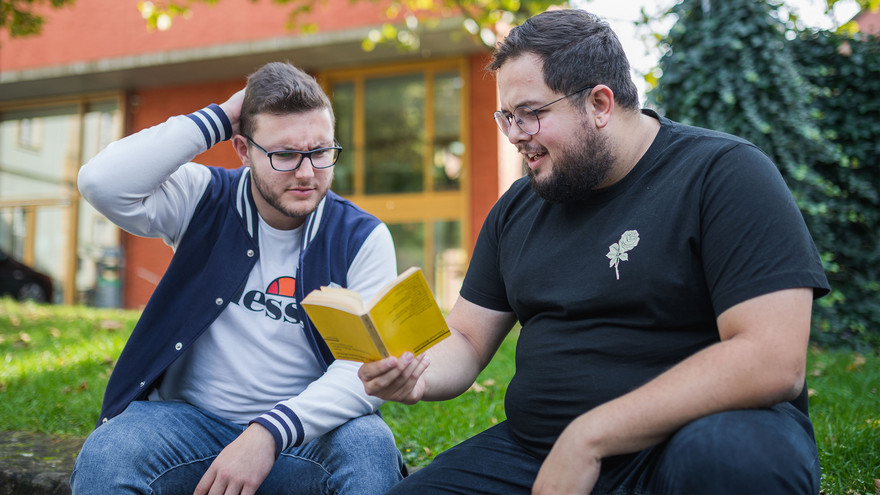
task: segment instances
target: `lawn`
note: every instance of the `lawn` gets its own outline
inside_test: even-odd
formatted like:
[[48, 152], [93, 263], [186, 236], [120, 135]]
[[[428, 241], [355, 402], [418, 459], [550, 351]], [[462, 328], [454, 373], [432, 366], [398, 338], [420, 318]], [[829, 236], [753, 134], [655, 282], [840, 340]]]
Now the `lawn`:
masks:
[[[138, 316], [138, 312], [77, 307], [19, 304], [7, 299], [0, 300], [0, 430], [32, 431], [63, 435], [86, 436], [98, 417], [102, 394], [113, 366]], [[824, 494], [880, 494], [880, 354], [811, 348], [808, 361], [808, 374], [811, 414], [815, 427], [823, 469], [822, 488]], [[382, 413], [393, 429], [407, 464], [414, 466], [424, 465], [440, 452], [504, 419], [503, 400], [507, 382], [514, 371], [515, 333], [504, 342], [500, 351], [469, 391], [456, 399], [440, 403], [422, 403], [412, 406], [385, 404]]]

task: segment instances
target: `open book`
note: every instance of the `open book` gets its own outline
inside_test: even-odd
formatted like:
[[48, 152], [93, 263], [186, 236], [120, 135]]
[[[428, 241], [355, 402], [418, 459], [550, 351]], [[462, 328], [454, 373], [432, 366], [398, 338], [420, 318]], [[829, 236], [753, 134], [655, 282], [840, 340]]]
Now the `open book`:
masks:
[[399, 356], [408, 351], [417, 355], [451, 334], [421, 270], [412, 266], [385, 286], [365, 305], [358, 293], [349, 289], [334, 287], [323, 287], [308, 294], [301, 303], [310, 318], [334, 355], [338, 359], [366, 362], [376, 361], [388, 356]]

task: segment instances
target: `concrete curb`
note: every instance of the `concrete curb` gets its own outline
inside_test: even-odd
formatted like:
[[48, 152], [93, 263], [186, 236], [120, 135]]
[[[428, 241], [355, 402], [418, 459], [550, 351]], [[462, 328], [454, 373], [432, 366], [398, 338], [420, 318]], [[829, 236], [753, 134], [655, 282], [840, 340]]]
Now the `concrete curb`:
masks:
[[0, 436], [0, 495], [70, 495], [69, 479], [76, 457], [85, 439], [74, 437], [59, 437], [29, 432], [1, 431]]

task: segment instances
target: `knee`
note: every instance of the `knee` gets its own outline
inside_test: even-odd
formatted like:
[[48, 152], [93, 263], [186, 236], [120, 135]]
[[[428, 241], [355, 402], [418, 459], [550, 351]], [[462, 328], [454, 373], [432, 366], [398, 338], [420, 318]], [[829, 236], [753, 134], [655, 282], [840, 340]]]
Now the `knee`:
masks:
[[391, 453], [394, 458], [398, 457], [398, 452], [393, 434], [385, 422], [376, 413], [352, 419], [326, 435], [326, 440], [331, 443], [347, 445], [349, 451], [356, 451], [362, 456], [386, 456]]
[[100, 427], [91, 434], [86, 440], [76, 459], [70, 482], [73, 494], [99, 493], [106, 490], [112, 491], [124, 482], [122, 473], [131, 473], [123, 464], [134, 457], [120, 451], [120, 446], [112, 432], [104, 427]]
[[403, 462], [392, 433], [383, 420], [374, 414], [351, 420], [344, 425], [320, 438], [325, 457], [325, 466], [331, 474], [331, 483], [341, 494], [350, 492], [344, 487], [359, 487], [350, 493], [383, 493], [402, 479]]
[[674, 492], [717, 492], [720, 486], [732, 493], [756, 492], [765, 493], [818, 493], [818, 458], [813, 437], [797, 424], [771, 410], [726, 412], [703, 418], [684, 427], [671, 438], [663, 450], [660, 472], [661, 478], [667, 480]]

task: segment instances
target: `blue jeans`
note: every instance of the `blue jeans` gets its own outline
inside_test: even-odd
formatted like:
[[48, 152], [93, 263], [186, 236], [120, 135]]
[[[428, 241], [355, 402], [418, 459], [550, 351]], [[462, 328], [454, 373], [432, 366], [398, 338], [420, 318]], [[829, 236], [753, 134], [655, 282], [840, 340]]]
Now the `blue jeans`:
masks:
[[[132, 402], [123, 413], [96, 429], [87, 439], [77, 459], [71, 479], [73, 494], [117, 493], [160, 494], [178, 493], [191, 495], [200, 479], [221, 450], [239, 436], [245, 427], [228, 421], [185, 403], [175, 402]], [[378, 415], [373, 414], [351, 420], [332, 431], [303, 445], [283, 451], [258, 492], [262, 494], [340, 494], [344, 493], [382, 494], [402, 478], [402, 460], [390, 430]]]
[[[592, 494], [788, 494], [818, 494], [820, 471], [816, 445], [809, 418], [786, 402], [768, 409], [725, 412], [701, 418], [685, 426], [666, 441], [654, 447], [634, 454], [603, 458], [601, 473]], [[506, 421], [436, 456], [431, 464], [415, 472], [393, 488], [388, 494], [462, 494], [529, 494], [543, 460], [524, 450], [513, 438]]]

